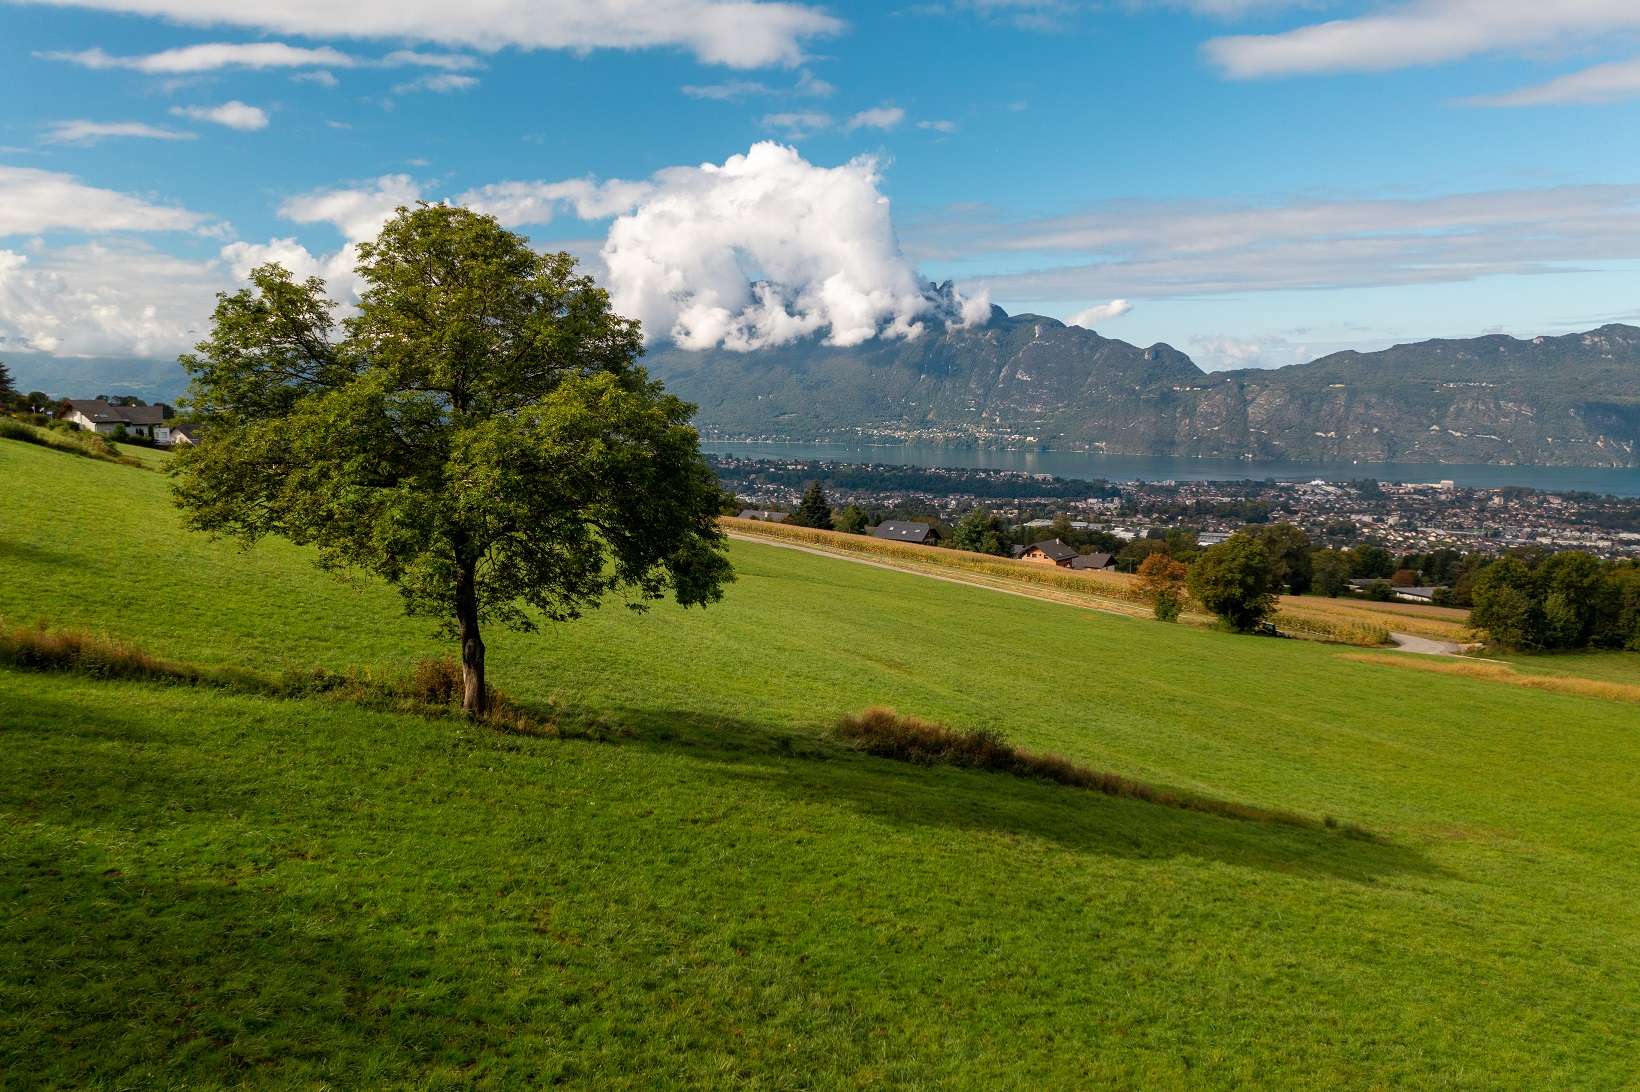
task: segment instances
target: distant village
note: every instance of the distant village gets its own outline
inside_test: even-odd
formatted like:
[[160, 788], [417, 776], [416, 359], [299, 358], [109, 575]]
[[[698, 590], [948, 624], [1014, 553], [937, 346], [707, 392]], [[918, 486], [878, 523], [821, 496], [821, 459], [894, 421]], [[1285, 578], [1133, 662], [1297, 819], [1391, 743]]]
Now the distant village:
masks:
[[887, 520], [949, 526], [978, 506], [1021, 528], [1047, 528], [1063, 518], [1078, 530], [1098, 530], [1125, 541], [1189, 529], [1205, 547], [1246, 526], [1278, 522], [1294, 523], [1318, 543], [1346, 546], [1367, 541], [1401, 555], [1447, 549], [1493, 555], [1525, 548], [1584, 551], [1606, 558], [1640, 557], [1640, 500], [1575, 493], [1561, 495], [1514, 487], [1463, 488], [1450, 481], [1410, 484], [1352, 481], [1119, 482], [1085, 481], [1009, 470], [941, 469], [715, 456], [712, 460], [722, 484], [748, 508], [777, 513], [794, 507], [808, 481], [820, 481], [835, 504], [859, 506], [877, 523]]

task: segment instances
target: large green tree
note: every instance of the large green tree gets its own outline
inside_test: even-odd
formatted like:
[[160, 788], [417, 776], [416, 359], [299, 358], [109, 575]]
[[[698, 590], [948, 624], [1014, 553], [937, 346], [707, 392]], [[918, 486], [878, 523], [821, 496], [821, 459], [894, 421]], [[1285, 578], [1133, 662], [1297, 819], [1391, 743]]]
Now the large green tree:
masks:
[[18, 396], [13, 376], [9, 368], [4, 362], [0, 360], [0, 403], [7, 403], [15, 400]]
[[364, 285], [356, 315], [337, 322], [321, 280], [298, 281], [276, 264], [253, 270], [250, 288], [219, 296], [210, 335], [182, 361], [192, 376], [189, 400], [208, 440], [178, 453], [175, 491], [192, 527], [251, 540], [271, 534], [316, 547], [321, 565], [371, 570], [400, 590], [409, 613], [436, 618], [460, 640], [466, 711], [481, 715], [487, 705], [481, 625], [490, 622], [530, 630], [539, 619], [569, 621], [621, 589], [638, 610], [669, 592], [685, 606], [713, 602], [732, 575], [715, 521], [720, 493], [689, 422], [693, 407], [670, 395], [636, 363], [642, 349], [639, 325], [612, 312], [607, 296], [564, 254], [539, 254], [493, 219], [453, 206], [400, 208], [374, 241], [360, 245], [357, 271]]
[[1221, 617], [1230, 627], [1239, 632], [1255, 631], [1275, 609], [1279, 587], [1275, 565], [1262, 544], [1245, 533], [1239, 533], [1204, 552], [1191, 568], [1187, 583], [1191, 593], [1205, 608]]
[[969, 511], [953, 528], [950, 545], [957, 549], [993, 555], [1006, 555], [1008, 551], [1007, 533], [1000, 520], [987, 508], [980, 506]]

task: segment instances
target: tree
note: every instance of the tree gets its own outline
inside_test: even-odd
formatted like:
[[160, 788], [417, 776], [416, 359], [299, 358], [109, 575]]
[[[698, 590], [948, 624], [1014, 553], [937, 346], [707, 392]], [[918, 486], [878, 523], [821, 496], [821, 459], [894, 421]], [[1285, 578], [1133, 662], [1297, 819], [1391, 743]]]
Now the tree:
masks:
[[1250, 530], [1246, 532], [1263, 545], [1274, 567], [1277, 584], [1295, 595], [1302, 595], [1309, 591], [1313, 578], [1311, 557], [1312, 543], [1303, 530], [1291, 523], [1278, 523]]
[[19, 394], [16, 388], [14, 378], [9, 368], [4, 361], [0, 361], [0, 403], [8, 403], [18, 398]]
[[1165, 541], [1148, 538], [1136, 538], [1123, 545], [1116, 555], [1117, 570], [1126, 573], [1135, 573], [1146, 558], [1156, 554], [1167, 554], [1167, 547]]
[[1352, 548], [1352, 576], [1371, 579], [1388, 578], [1396, 569], [1394, 557], [1385, 548], [1372, 544], [1361, 544]]
[[796, 510], [785, 520], [789, 524], [826, 530], [834, 528], [830, 504], [819, 482], [814, 481], [809, 483]]
[[1273, 563], [1264, 547], [1248, 534], [1239, 533], [1204, 552], [1190, 570], [1188, 585], [1192, 594], [1206, 609], [1219, 616], [1237, 632], [1250, 632], [1259, 628], [1276, 606], [1278, 586]]
[[1006, 532], [998, 518], [986, 507], [976, 507], [966, 514], [954, 527], [949, 541], [951, 546], [957, 549], [992, 555], [1004, 555], [1009, 551]]
[[1155, 617], [1159, 620], [1169, 622], [1176, 621], [1183, 607], [1183, 595], [1190, 568], [1165, 554], [1155, 553], [1144, 559], [1138, 570], [1138, 587], [1151, 601]]
[[359, 245], [357, 270], [364, 284], [357, 315], [338, 324], [319, 278], [299, 282], [277, 264], [254, 269], [249, 288], [219, 296], [209, 337], [181, 361], [192, 376], [189, 400], [210, 441], [179, 452], [175, 492], [191, 527], [252, 541], [270, 534], [317, 547], [320, 565], [374, 571], [400, 591], [409, 614], [437, 617], [460, 640], [466, 711], [479, 716], [487, 709], [482, 623], [532, 630], [540, 619], [571, 621], [618, 589], [631, 589], [636, 610], [668, 593], [685, 606], [715, 602], [732, 574], [715, 520], [720, 491], [689, 424], [693, 407], [670, 395], [635, 362], [642, 350], [639, 326], [611, 312], [607, 295], [563, 253], [542, 255], [489, 217], [456, 207], [424, 205], [399, 211], [374, 241]]
[[1475, 579], [1472, 592], [1473, 604], [1469, 620], [1471, 627], [1486, 631], [1493, 641], [1505, 647], [1520, 648], [1539, 647], [1542, 638], [1543, 620], [1533, 574], [1522, 561], [1513, 557], [1504, 557], [1487, 566]]
[[842, 509], [835, 518], [833, 528], [835, 530], [851, 534], [864, 534], [869, 519], [864, 511], [856, 505], [851, 504]]
[[1348, 590], [1351, 568], [1351, 559], [1345, 552], [1334, 549], [1314, 551], [1311, 556], [1312, 588], [1324, 595], [1335, 598]]

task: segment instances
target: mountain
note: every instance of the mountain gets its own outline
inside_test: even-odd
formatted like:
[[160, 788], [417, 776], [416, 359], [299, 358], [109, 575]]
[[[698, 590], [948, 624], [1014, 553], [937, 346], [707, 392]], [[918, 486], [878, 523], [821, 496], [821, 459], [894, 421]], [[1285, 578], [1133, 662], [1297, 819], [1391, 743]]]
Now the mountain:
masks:
[[149, 402], [160, 401], [174, 404], [186, 388], [189, 377], [175, 359], [129, 358], [88, 358], [58, 357], [45, 354], [11, 352], [0, 354], [12, 369], [18, 389], [25, 392], [36, 390], [58, 397], [90, 398], [100, 394], [138, 396]]
[[706, 435], [740, 438], [921, 440], [1039, 445], [1114, 453], [1316, 461], [1385, 461], [1604, 466], [1640, 466], [1640, 328], [1613, 324], [1586, 333], [1521, 340], [1505, 336], [1420, 342], [1371, 353], [1345, 352], [1281, 369], [1204, 373], [1187, 355], [1163, 343], [1145, 349], [1037, 314], [1010, 315], [996, 307], [986, 326], [934, 328], [912, 341], [875, 340], [845, 349], [807, 341], [746, 353], [659, 348], [646, 359], [651, 372], [701, 408], [698, 421]]

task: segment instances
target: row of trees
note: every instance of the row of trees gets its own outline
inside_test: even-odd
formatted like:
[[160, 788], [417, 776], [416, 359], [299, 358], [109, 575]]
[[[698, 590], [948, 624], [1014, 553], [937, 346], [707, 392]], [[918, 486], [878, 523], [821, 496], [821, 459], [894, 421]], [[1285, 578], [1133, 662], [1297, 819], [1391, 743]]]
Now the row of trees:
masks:
[[1478, 571], [1473, 582], [1472, 625], [1487, 632], [1494, 642], [1504, 646], [1528, 650], [1607, 649], [1640, 650], [1640, 566], [1632, 562], [1605, 562], [1584, 552], [1566, 552], [1543, 556], [1508, 556], [1491, 561]]

